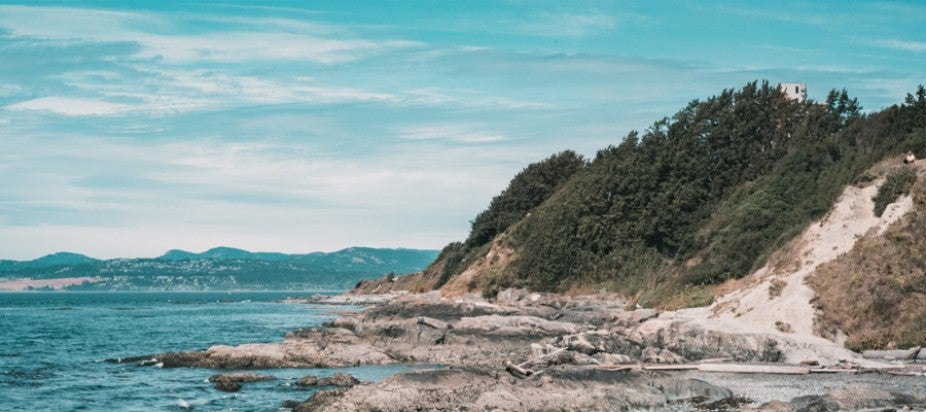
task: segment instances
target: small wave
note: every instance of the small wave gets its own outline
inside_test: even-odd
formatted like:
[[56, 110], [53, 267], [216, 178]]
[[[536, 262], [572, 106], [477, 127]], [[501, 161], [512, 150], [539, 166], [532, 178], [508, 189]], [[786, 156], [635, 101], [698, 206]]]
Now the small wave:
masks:
[[63, 306], [65, 307], [58, 307], [50, 308], [46, 308], [46, 310], [55, 311], [63, 311], [80, 310], [80, 309], [68, 306]]

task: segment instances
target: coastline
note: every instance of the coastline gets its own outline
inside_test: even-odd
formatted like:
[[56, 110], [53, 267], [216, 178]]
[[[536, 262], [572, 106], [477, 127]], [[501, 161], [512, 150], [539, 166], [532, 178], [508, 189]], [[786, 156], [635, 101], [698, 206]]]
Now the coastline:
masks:
[[[908, 406], [926, 408], [926, 400], [914, 396], [926, 392], [926, 380], [921, 376], [866, 375], [864, 380], [847, 378], [848, 373], [820, 374], [810, 372], [831, 371], [883, 373], [887, 369], [902, 370], [903, 366], [869, 360], [845, 350], [850, 358], [820, 356], [797, 365], [793, 360], [797, 356], [832, 353], [832, 348], [815, 346], [815, 342], [765, 334], [731, 333], [707, 329], [693, 322], [650, 309], [624, 310], [625, 302], [598, 296], [569, 297], [508, 289], [491, 302], [472, 294], [448, 299], [436, 293], [371, 296], [349, 295], [312, 299], [313, 303], [367, 305], [365, 310], [328, 321], [323, 328], [300, 329], [288, 333], [282, 342], [211, 347], [204, 351], [160, 354], [155, 356], [165, 368], [194, 367], [221, 369], [248, 369], [314, 367], [335, 368], [366, 365], [443, 365], [441, 369], [400, 373], [375, 384], [363, 383], [352, 387], [321, 390], [308, 399], [287, 404], [294, 410], [441, 410], [460, 407], [476, 410], [611, 410], [616, 409], [735, 410], [776, 406], [787, 410], [805, 410], [807, 402], [834, 402], [844, 408]], [[806, 373], [800, 376], [715, 374], [696, 370], [701, 365], [715, 364], [760, 367], [790, 367]], [[857, 390], [844, 393], [837, 390], [858, 381], [865, 383]], [[752, 381], [765, 392], [748, 391]]]

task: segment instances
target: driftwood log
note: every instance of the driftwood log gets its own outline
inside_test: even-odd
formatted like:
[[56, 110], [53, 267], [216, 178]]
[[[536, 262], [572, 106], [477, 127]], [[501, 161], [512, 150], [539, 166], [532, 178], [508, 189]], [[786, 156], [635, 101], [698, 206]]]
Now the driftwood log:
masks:
[[524, 368], [520, 366], [514, 364], [509, 361], [505, 362], [505, 369], [511, 374], [516, 377], [523, 379], [529, 377], [535, 373], [533, 370]]
[[805, 375], [810, 373], [810, 368], [797, 366], [765, 365], [733, 364], [726, 363], [708, 363], [698, 365], [698, 371], [705, 372], [740, 373], [775, 374]]

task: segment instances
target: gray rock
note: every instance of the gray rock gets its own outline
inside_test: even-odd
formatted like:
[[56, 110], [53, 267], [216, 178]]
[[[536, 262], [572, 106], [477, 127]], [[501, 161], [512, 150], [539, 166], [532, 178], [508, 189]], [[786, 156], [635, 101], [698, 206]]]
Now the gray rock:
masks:
[[790, 403], [794, 410], [798, 412], [808, 412], [854, 410], [877, 408], [886, 408], [893, 409], [905, 407], [916, 409], [926, 409], [926, 399], [878, 389], [865, 387], [850, 387], [830, 390], [823, 395], [804, 396], [793, 399]]
[[208, 378], [208, 381], [215, 383], [215, 387], [216, 389], [228, 392], [236, 392], [241, 389], [241, 383], [245, 383], [270, 380], [276, 379], [275, 377], [264, 375], [260, 375], [253, 373], [234, 373], [230, 374], [216, 374]]
[[570, 411], [587, 410], [663, 409], [670, 404], [692, 400], [719, 400], [729, 395], [729, 391], [700, 381], [679, 380], [616, 371], [594, 370], [578, 368], [554, 368], [539, 376], [535, 376], [522, 380], [515, 379], [498, 381], [481, 369], [456, 368], [452, 370], [437, 370], [401, 373], [376, 384], [355, 387], [339, 395], [313, 401], [311, 410], [326, 411], [358, 410], [363, 411], [397, 411], [418, 410], [429, 411], [470, 410], [566, 410]]
[[323, 378], [319, 378], [315, 376], [309, 375], [302, 378], [295, 384], [304, 387], [316, 387], [331, 386], [348, 387], [356, 385], [360, 383], [360, 381], [349, 374], [338, 372], [329, 377]]

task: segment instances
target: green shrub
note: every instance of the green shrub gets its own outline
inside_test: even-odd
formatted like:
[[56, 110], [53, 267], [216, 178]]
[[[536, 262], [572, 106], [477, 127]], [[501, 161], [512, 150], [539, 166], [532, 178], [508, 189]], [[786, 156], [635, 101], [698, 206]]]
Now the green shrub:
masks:
[[876, 216], [880, 217], [883, 213], [888, 205], [894, 202], [901, 196], [907, 194], [917, 177], [915, 169], [908, 167], [904, 167], [893, 170], [887, 177], [884, 182], [879, 188], [877, 195], [873, 198], [874, 204], [874, 212]]

